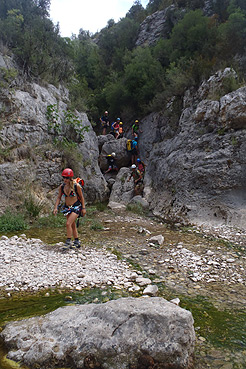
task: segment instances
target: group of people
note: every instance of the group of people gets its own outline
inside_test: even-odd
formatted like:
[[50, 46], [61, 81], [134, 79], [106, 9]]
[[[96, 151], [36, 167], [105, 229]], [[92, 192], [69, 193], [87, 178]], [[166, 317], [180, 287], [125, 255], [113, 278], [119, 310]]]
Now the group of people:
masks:
[[[124, 137], [123, 136], [124, 131], [123, 128], [123, 123], [120, 118], [117, 118], [111, 125], [111, 129], [110, 133], [117, 139]], [[110, 123], [109, 118], [108, 111], [105, 111], [103, 116], [100, 117], [100, 120], [102, 128], [102, 135], [106, 135], [109, 127], [110, 127]]]

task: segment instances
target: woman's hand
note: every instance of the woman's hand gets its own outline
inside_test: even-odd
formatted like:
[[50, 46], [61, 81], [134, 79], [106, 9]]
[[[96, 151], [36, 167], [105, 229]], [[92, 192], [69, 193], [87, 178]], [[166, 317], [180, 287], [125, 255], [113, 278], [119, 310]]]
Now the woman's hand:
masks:
[[85, 216], [86, 212], [86, 209], [84, 208], [83, 207], [81, 213], [82, 211], [82, 216]]
[[56, 216], [58, 212], [58, 209], [56, 207], [53, 211], [53, 214]]

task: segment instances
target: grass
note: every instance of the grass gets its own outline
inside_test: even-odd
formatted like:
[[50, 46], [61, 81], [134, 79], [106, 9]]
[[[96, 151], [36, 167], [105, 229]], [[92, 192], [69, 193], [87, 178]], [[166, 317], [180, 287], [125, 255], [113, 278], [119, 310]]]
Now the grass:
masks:
[[28, 226], [25, 220], [23, 215], [19, 213], [15, 210], [7, 209], [5, 213], [4, 214], [0, 216], [0, 232], [8, 232], [15, 231], [24, 230], [28, 228]]
[[145, 213], [145, 211], [143, 207], [140, 203], [132, 203], [134, 204], [129, 204], [126, 206], [126, 210], [129, 211], [130, 211], [136, 214], [140, 215], [144, 215]]
[[48, 227], [55, 228], [64, 227], [66, 222], [66, 218], [61, 214], [56, 215], [58, 216], [51, 215], [44, 217], [40, 217], [37, 221], [35, 225], [40, 228], [44, 228]]
[[93, 220], [91, 225], [90, 228], [90, 229], [95, 230], [102, 230], [104, 228], [102, 224], [98, 221], [97, 220]]

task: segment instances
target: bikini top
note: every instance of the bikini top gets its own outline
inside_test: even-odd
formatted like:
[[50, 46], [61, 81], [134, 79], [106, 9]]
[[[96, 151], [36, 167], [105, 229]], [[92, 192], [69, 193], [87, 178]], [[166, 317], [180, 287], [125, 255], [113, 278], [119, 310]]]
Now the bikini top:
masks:
[[75, 193], [72, 189], [69, 195], [67, 195], [64, 191], [65, 184], [62, 184], [61, 188], [62, 192], [62, 194], [66, 197], [73, 197], [77, 196], [77, 184], [74, 184], [75, 191]]

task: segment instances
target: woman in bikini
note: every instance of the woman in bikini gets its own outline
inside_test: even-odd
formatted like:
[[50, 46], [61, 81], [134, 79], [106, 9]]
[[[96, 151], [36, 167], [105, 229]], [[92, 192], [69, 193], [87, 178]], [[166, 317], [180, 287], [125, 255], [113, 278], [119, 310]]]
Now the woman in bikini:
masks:
[[[59, 188], [59, 191], [55, 206], [53, 213], [56, 216], [58, 212], [58, 206], [61, 200], [62, 195], [65, 195], [65, 207], [62, 211], [67, 218], [66, 226], [67, 234], [67, 239], [65, 242], [65, 248], [71, 248], [75, 247], [79, 248], [81, 246], [78, 237], [78, 233], [76, 225], [76, 220], [80, 214], [80, 212], [83, 217], [86, 214], [84, 197], [82, 191], [81, 186], [73, 180], [74, 173], [71, 168], [67, 168], [63, 170], [62, 175], [64, 182]], [[74, 240], [73, 247], [71, 244], [71, 240], [73, 234]]]

